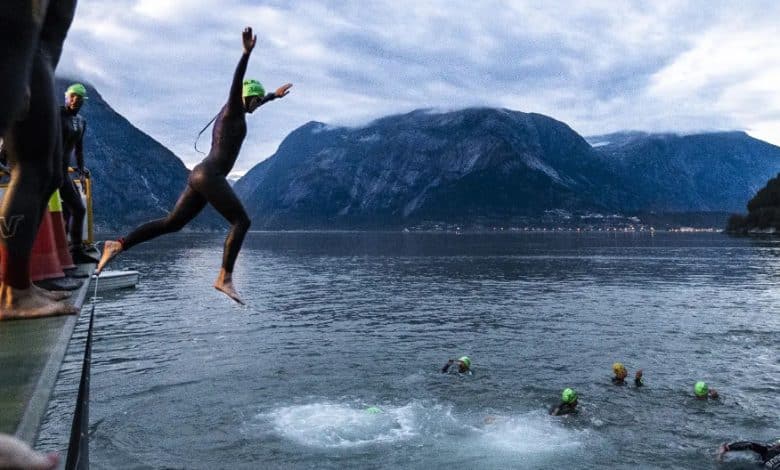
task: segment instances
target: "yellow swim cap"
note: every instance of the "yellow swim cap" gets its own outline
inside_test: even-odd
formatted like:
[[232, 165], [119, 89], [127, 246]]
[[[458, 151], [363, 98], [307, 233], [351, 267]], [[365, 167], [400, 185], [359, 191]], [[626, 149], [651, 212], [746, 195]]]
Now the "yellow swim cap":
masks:
[[619, 362], [615, 362], [612, 366], [612, 370], [615, 375], [617, 375], [621, 372], [626, 371], [626, 370], [625, 366], [621, 363]]

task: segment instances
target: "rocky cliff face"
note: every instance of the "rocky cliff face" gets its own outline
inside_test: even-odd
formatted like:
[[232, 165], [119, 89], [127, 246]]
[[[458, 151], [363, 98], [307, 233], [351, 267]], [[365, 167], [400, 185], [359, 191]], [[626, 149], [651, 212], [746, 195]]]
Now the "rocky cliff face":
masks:
[[780, 148], [752, 138], [740, 132], [687, 135], [624, 133], [589, 138], [590, 143], [562, 122], [540, 115], [499, 109], [477, 108], [445, 113], [420, 110], [407, 114], [383, 118], [360, 128], [334, 127], [312, 121], [291, 133], [272, 157], [253, 168], [234, 186], [258, 228], [337, 228], [410, 225], [425, 220], [472, 224], [538, 219], [544, 213], [600, 212], [605, 213], [724, 212], [739, 210], [769, 176], [780, 172]]
[[753, 138], [742, 132], [723, 132], [688, 135], [633, 133], [621, 133], [589, 138], [589, 140], [604, 157], [604, 164], [619, 180], [621, 185], [631, 189], [637, 199], [638, 208], [646, 211], [667, 212], [710, 212], [715, 211], [734, 212], [743, 210], [747, 201], [773, 176], [780, 170], [780, 148]]
[[600, 162], [600, 157], [585, 140], [565, 124], [545, 116], [502, 110], [478, 108], [448, 113], [435, 113], [423, 110], [382, 119], [360, 128], [332, 127], [313, 121], [289, 134], [275, 155], [248, 172], [234, 187], [244, 200], [256, 226], [266, 227], [369, 226], [391, 226], [429, 219], [455, 221], [537, 216], [551, 208], [570, 210], [613, 210], [630, 195], [613, 184], [613, 178]]
[[[93, 175], [93, 207], [96, 226], [102, 230], [123, 230], [155, 218], [164, 217], [174, 205], [180, 192], [185, 186], [189, 171], [175, 155], [149, 136], [135, 127], [111, 108], [94, 88], [87, 84], [88, 99], [80, 112], [87, 120], [87, 130], [85, 136], [85, 164]], [[214, 213], [208, 213], [197, 218], [189, 227], [200, 229], [218, 227]], [[61, 97], [72, 79], [58, 78], [56, 82], [57, 96]], [[75, 166], [75, 158], [71, 157], [72, 165]]]

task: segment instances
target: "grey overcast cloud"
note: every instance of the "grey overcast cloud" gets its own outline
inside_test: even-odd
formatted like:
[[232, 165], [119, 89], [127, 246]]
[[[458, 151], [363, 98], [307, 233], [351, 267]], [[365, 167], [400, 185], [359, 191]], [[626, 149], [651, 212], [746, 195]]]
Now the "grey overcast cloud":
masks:
[[[241, 30], [252, 25], [259, 41], [248, 66], [247, 78], [258, 78], [269, 91], [289, 81], [295, 85], [286, 98], [268, 104], [248, 118], [249, 132], [235, 169], [239, 175], [273, 154], [286, 134], [309, 121], [355, 126], [385, 115], [407, 112], [417, 108], [456, 109], [472, 106], [490, 106], [545, 114], [565, 122], [584, 136], [626, 130], [688, 132], [737, 129], [780, 145], [780, 54], [777, 47], [780, 1], [474, 1], [441, 0], [417, 1], [114, 0], [80, 0], [57, 75], [90, 82], [119, 113], [173, 151], [190, 168], [203, 157], [192, 149], [196, 134], [224, 104], [236, 64], [242, 52]], [[197, 147], [208, 149], [211, 133], [204, 133]]]

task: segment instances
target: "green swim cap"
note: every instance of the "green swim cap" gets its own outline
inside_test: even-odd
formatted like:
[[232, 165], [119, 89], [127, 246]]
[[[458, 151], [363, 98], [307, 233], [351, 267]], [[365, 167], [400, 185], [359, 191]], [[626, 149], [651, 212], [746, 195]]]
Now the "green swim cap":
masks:
[[373, 406], [365, 409], [366, 412], [370, 414], [377, 414], [383, 412], [378, 408]]
[[458, 359], [458, 360], [466, 365], [467, 368], [470, 368], [471, 364], [471, 360], [470, 359], [468, 356], [463, 356]]
[[697, 397], [704, 397], [707, 395], [708, 391], [708, 385], [703, 381], [697, 381], [694, 387], [694, 392]]
[[256, 96], [262, 97], [265, 95], [265, 91], [262, 85], [259, 81], [252, 79], [248, 79], [243, 81], [243, 97]]
[[564, 403], [568, 404], [572, 403], [577, 400], [577, 395], [576, 393], [573, 389], [569, 388], [565, 388], [562, 393], [561, 398]]
[[79, 83], [74, 83], [68, 87], [65, 93], [67, 95], [74, 94], [79, 96], [83, 98], [83, 99], [87, 99], [87, 92], [86, 88], [83, 84]]

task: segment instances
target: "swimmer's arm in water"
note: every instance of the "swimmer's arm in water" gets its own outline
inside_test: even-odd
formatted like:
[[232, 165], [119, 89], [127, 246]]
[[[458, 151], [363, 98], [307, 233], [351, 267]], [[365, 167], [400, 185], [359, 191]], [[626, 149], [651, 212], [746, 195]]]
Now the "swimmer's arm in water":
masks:
[[727, 452], [732, 451], [752, 451], [761, 456], [762, 460], [767, 460], [767, 455], [768, 447], [764, 445], [753, 442], [745, 441], [738, 441], [740, 442], [726, 443], [721, 446], [718, 452], [719, 457], [720, 457]]
[[441, 371], [442, 373], [446, 373], [454, 362], [455, 362], [454, 359], [450, 359], [443, 367]]
[[244, 112], [243, 98], [242, 94], [243, 88], [243, 82], [250, 55], [256, 43], [256, 35], [252, 35], [252, 27], [247, 27], [242, 31], [243, 53], [236, 68], [231, 86], [226, 113], [234, 114]]

